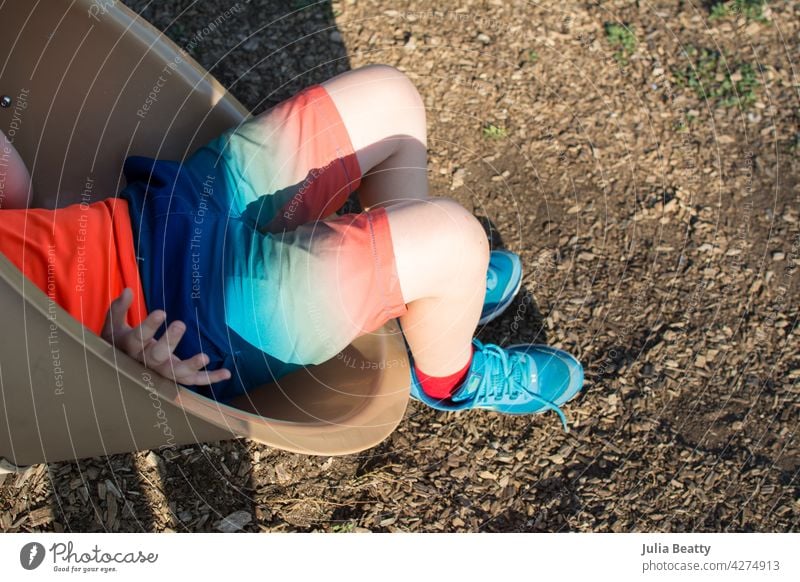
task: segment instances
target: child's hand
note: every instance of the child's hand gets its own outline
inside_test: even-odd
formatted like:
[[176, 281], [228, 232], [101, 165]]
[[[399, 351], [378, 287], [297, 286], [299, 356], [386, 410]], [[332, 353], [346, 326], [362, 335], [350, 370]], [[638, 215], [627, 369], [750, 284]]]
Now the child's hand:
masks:
[[186, 385], [207, 385], [230, 378], [230, 371], [224, 368], [209, 372], [201, 370], [209, 361], [207, 354], [199, 353], [186, 360], [181, 360], [172, 353], [185, 332], [185, 323], [177, 321], [172, 322], [159, 340], [155, 340], [153, 336], [166, 318], [166, 313], [161, 310], [152, 311], [139, 326], [132, 329], [126, 322], [126, 315], [133, 301], [133, 292], [127, 287], [120, 296], [111, 303], [102, 332], [101, 337], [159, 374], [178, 383]]

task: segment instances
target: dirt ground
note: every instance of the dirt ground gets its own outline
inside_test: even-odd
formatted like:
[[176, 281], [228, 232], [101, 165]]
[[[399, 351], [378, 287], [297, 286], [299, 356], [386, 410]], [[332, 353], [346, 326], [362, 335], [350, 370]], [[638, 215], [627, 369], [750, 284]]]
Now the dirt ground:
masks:
[[[315, 458], [289, 454], [241, 440], [185, 448], [178, 460], [167, 462], [154, 452], [33, 467], [18, 475], [0, 476], [0, 529], [7, 531], [559, 531], [797, 531], [800, 518], [800, 363], [798, 335], [800, 221], [800, 85], [793, 67], [800, 59], [800, 3], [729, 2], [727, 11], [696, 1], [529, 2], [489, 0], [436, 3], [353, 0], [315, 3], [253, 0], [192, 47], [191, 54], [256, 112], [337, 73], [372, 62], [398, 66], [416, 82], [428, 108], [431, 192], [456, 198], [484, 221], [495, 245], [521, 253], [526, 271], [521, 295], [504, 316], [479, 331], [482, 339], [499, 343], [546, 342], [576, 354], [585, 365], [587, 381], [582, 394], [564, 408], [573, 429], [566, 435], [553, 414], [516, 418], [481, 412], [439, 413], [412, 402], [401, 425], [386, 442], [362, 454], [338, 458]], [[126, 0], [128, 4], [183, 47], [230, 3]]]

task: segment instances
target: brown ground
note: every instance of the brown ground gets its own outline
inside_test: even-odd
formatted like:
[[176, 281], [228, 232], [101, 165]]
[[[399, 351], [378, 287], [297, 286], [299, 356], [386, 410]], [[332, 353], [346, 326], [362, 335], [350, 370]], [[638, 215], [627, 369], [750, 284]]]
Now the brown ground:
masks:
[[[455, 197], [493, 228], [494, 244], [521, 253], [527, 272], [521, 296], [506, 315], [481, 331], [481, 338], [503, 343], [545, 341], [576, 353], [585, 364], [588, 382], [582, 395], [566, 407], [574, 431], [564, 435], [554, 415], [514, 419], [481, 412], [441, 414], [412, 402], [401, 426], [385, 443], [363, 454], [340, 458], [309, 458], [239, 441], [185, 448], [181, 459], [166, 464], [154, 452], [35, 467], [20, 475], [0, 477], [0, 529], [12, 531], [214, 531], [226, 515], [246, 530], [401, 531], [797, 531], [800, 518], [800, 364], [797, 321], [800, 251], [798, 162], [800, 102], [794, 64], [799, 61], [800, 4], [776, 1], [765, 22], [733, 16], [710, 21], [708, 7], [697, 2], [540, 3], [465, 0], [450, 10], [414, 0], [395, 10], [391, 2], [344, 0], [333, 5], [296, 0], [291, 16], [275, 2], [253, 0], [191, 52], [248, 107], [258, 112], [314, 82], [367, 63], [388, 63], [413, 77], [428, 106], [432, 192]], [[724, 51], [735, 78], [738, 65], [749, 62], [758, 78], [754, 101], [745, 110], [702, 99], [676, 81], [690, 61], [680, 50], [690, 45]], [[221, 1], [126, 2], [182, 45], [223, 10]], [[632, 54], [615, 59], [604, 30], [605, 22], [629, 23], [638, 41]], [[724, 71], [707, 81], [724, 82]]]

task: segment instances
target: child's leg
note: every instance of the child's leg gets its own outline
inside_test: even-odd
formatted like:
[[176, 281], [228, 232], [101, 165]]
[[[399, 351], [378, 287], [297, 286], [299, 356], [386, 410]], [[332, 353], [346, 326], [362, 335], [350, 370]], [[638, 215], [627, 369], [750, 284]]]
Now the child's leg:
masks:
[[425, 199], [428, 195], [427, 164], [427, 129], [424, 103], [413, 83], [397, 69], [384, 65], [369, 65], [336, 76], [322, 83], [335, 105], [347, 130], [363, 176], [358, 191], [361, 206], [368, 208], [413, 199]]
[[363, 207], [368, 208], [410, 199], [424, 199], [428, 197], [425, 108], [421, 98], [412, 82], [398, 70], [384, 65], [370, 65], [343, 73], [318, 85], [314, 85], [222, 134], [202, 148], [185, 165], [197, 167], [201, 181], [208, 166], [223, 161], [228, 173], [224, 188], [231, 194], [216, 202], [228, 206], [233, 216], [240, 215], [261, 232], [281, 233], [332, 215], [342, 206], [351, 192], [357, 189]]
[[294, 231], [264, 235], [231, 222], [225, 247], [230, 255], [222, 262], [230, 266], [226, 275], [225, 312], [228, 325], [251, 344], [286, 363], [315, 364], [330, 359], [360, 335], [375, 330], [391, 318], [399, 317], [418, 369], [433, 377], [449, 376], [465, 367], [470, 360], [472, 335], [477, 324], [483, 300], [488, 259], [488, 243], [480, 223], [456, 202], [444, 198], [405, 202], [298, 226]]
[[463, 207], [448, 199], [428, 199], [426, 118], [424, 103], [412, 82], [397, 69], [383, 65], [372, 65], [342, 74], [322, 83], [334, 102], [348, 133], [362, 171], [359, 197], [364, 207], [386, 206], [409, 200], [429, 200], [429, 203], [402, 204], [388, 209], [391, 235], [403, 298], [408, 304], [408, 311], [400, 318], [404, 333], [413, 353], [417, 367], [432, 376], [447, 376], [463, 368], [470, 358], [472, 337], [483, 305], [488, 257], [488, 244], [482, 227]]
[[476, 219], [457, 202], [439, 197], [425, 202], [410, 202], [390, 207], [387, 211], [396, 266], [401, 290], [409, 310], [399, 319], [418, 369], [431, 376], [441, 377], [448, 376], [462, 369], [470, 360], [472, 352], [471, 341], [479, 319], [484, 299], [486, 273], [489, 257], [489, 245], [482, 227]]

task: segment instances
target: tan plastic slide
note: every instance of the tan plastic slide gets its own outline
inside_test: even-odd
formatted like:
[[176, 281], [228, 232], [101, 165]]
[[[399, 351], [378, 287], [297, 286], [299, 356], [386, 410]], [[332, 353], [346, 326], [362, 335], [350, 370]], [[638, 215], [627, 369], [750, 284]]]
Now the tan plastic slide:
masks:
[[[259, 387], [233, 406], [225, 406], [156, 375], [83, 327], [22, 275], [6, 257], [0, 257], [0, 472], [31, 464], [169, 447], [241, 437], [290, 451], [321, 455], [346, 454], [366, 449], [387, 438], [402, 418], [408, 401], [409, 367], [402, 337], [395, 322], [361, 338], [329, 362], [286, 377], [277, 384]], [[127, 154], [182, 160], [204, 143], [249, 116], [247, 110], [187, 54], [125, 6], [112, 0], [51, 0], [43, 1], [11, 0], [0, 4], [0, 125], [32, 171], [36, 207], [53, 208], [114, 195], [125, 185], [120, 169]]]

